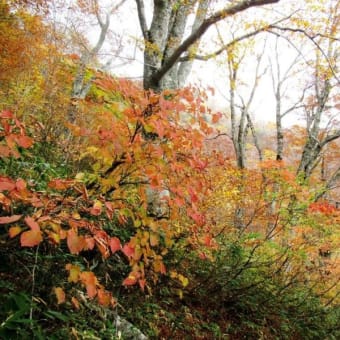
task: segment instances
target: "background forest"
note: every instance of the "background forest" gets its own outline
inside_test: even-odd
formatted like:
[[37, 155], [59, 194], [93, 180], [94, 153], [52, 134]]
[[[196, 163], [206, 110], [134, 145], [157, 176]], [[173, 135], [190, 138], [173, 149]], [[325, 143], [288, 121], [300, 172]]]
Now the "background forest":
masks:
[[[340, 2], [336, 0], [314, 1], [253, 0], [249, 1], [190, 0], [118, 1], [82, 0], [2, 0], [0, 7], [0, 339], [340, 339], [340, 291], [340, 117], [339, 42]], [[132, 37], [128, 30], [137, 23], [139, 33]], [[208, 79], [219, 80], [216, 88], [209, 86]]]

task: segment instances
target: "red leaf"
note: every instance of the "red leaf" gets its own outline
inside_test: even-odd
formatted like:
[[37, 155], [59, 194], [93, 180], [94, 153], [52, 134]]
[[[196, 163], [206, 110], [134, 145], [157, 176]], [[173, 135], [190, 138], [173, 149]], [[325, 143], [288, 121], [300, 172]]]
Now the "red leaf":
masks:
[[204, 238], [204, 245], [208, 247], [212, 246], [213, 244], [213, 239], [211, 235], [205, 235]]
[[15, 184], [13, 180], [9, 178], [5, 177], [0, 177], [0, 191], [10, 191], [14, 189], [15, 189]]
[[83, 250], [86, 246], [86, 242], [83, 236], [78, 236], [78, 235], [76, 231], [72, 229], [71, 228], [68, 232], [67, 239], [67, 244], [71, 254], [79, 254], [79, 252]]
[[112, 237], [110, 240], [110, 248], [112, 252], [113, 253], [114, 253], [119, 250], [121, 249], [121, 244], [120, 240], [116, 237]]
[[195, 191], [190, 187], [188, 189], [190, 196], [191, 202], [196, 203], [198, 201], [198, 197]]
[[33, 139], [25, 135], [21, 135], [17, 137], [16, 136], [16, 141], [18, 145], [24, 148], [28, 148], [32, 146], [33, 144]]
[[185, 204], [185, 203], [184, 199], [183, 199], [179, 197], [175, 197], [174, 200], [175, 204], [179, 207], [183, 207]]
[[140, 287], [144, 292], [146, 281], [145, 279], [142, 279], [138, 280], [138, 282]]
[[17, 190], [21, 191], [25, 189], [26, 189], [26, 182], [22, 179], [18, 179], [16, 182], [16, 186]]
[[25, 218], [25, 223], [32, 229], [30, 230], [36, 231], [40, 231], [40, 229], [39, 225], [32, 217], [28, 216], [26, 217]]
[[99, 201], [95, 201], [94, 205], [93, 206], [90, 210], [90, 214], [94, 216], [99, 216], [101, 214], [102, 210], [102, 203]]
[[22, 216], [23, 215], [13, 215], [11, 216], [6, 216], [0, 217], [0, 224], [4, 224], [11, 223], [18, 221]]
[[128, 277], [124, 280], [122, 284], [125, 286], [129, 286], [133, 285], [137, 283], [138, 275], [137, 275], [134, 273], [130, 273]]
[[206, 260], [207, 258], [206, 254], [204, 252], [200, 252], [199, 254], [199, 258], [202, 260]]
[[8, 119], [12, 119], [14, 116], [12, 112], [8, 110], [3, 110], [0, 115], [0, 118]]
[[129, 245], [130, 244], [126, 244], [124, 245], [122, 250], [124, 254], [128, 257], [133, 257], [134, 253], [134, 248]]
[[194, 210], [189, 210], [188, 212], [188, 216], [192, 218], [199, 227], [203, 226], [205, 223], [205, 219], [204, 215], [201, 214]]
[[20, 240], [22, 248], [23, 247], [33, 247], [40, 244], [42, 241], [42, 235], [40, 230], [30, 230], [22, 233], [21, 236]]

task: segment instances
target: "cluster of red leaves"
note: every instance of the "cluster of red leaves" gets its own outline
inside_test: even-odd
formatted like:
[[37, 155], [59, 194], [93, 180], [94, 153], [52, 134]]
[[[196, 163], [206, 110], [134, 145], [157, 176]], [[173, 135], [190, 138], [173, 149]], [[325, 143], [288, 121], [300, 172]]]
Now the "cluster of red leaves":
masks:
[[[130, 261], [131, 271], [127, 278], [123, 281], [123, 285], [133, 285], [138, 284], [143, 290], [146, 284], [146, 268], [150, 267], [155, 281], [158, 274], [166, 274], [163, 256], [171, 244], [173, 236], [178, 232], [178, 224], [174, 228], [174, 221], [182, 223], [181, 231], [188, 230], [200, 236], [194, 237], [201, 247], [203, 238], [206, 247], [212, 246], [214, 242], [203, 235], [208, 231], [205, 217], [198, 209], [198, 204], [207, 194], [206, 170], [210, 162], [209, 157], [202, 152], [205, 135], [211, 134], [211, 129], [202, 117], [202, 100], [194, 98], [190, 91], [185, 90], [181, 93], [154, 94], [145, 92], [124, 81], [117, 82], [107, 78], [97, 82], [106, 91], [117, 91], [122, 97], [122, 101], [128, 104], [123, 108], [115, 109], [115, 104], [111, 103], [112, 112], [96, 113], [96, 118], [92, 126], [83, 130], [89, 132], [86, 147], [95, 151], [95, 159], [101, 164], [97, 178], [96, 190], [90, 189], [80, 180], [66, 179], [53, 179], [48, 186], [53, 193], [37, 192], [22, 179], [15, 180], [7, 176], [0, 177], [0, 203], [7, 214], [0, 217], [0, 224], [10, 224], [8, 231], [11, 238], [19, 236], [22, 247], [35, 247], [45, 240], [57, 245], [65, 241], [71, 254], [78, 254], [84, 251], [97, 249], [105, 259], [118, 251]], [[16, 147], [29, 148], [34, 141], [25, 134], [24, 127], [11, 112], [6, 111], [1, 114], [1, 122], [3, 135], [1, 157], [20, 156]], [[170, 193], [161, 198], [171, 214], [166, 219], [156, 220], [148, 215], [147, 196], [146, 191], [149, 186], [160, 193], [165, 190]], [[116, 235], [110, 235], [102, 228], [102, 223], [105, 219], [118, 221], [124, 227], [132, 218], [135, 228], [135, 233], [127, 243], [123, 244]], [[99, 303], [109, 300], [104, 297], [103, 289], [88, 271], [75, 281], [84, 285], [90, 298], [97, 297]], [[35, 208], [32, 215], [12, 214], [19, 202]], [[60, 287], [56, 291], [58, 302], [63, 301], [64, 294]], [[157, 134], [157, 140], [149, 139], [144, 136], [149, 133]], [[131, 195], [136, 195], [135, 202], [131, 202]]]
[[7, 110], [3, 110], [0, 115], [0, 158], [13, 156], [17, 158], [19, 157], [18, 147], [27, 148], [31, 147], [33, 144], [33, 139], [26, 135], [25, 130], [23, 125], [13, 114], [13, 113]]
[[314, 202], [309, 205], [309, 211], [315, 213], [319, 213], [327, 215], [332, 214], [336, 211], [336, 210], [335, 206], [327, 202]]
[[[88, 196], [86, 188], [83, 184], [74, 180], [60, 179], [53, 179], [48, 186], [55, 191], [51, 193], [43, 192], [36, 192], [34, 188], [30, 188], [26, 181], [20, 178], [15, 180], [7, 176], [0, 176], [0, 204], [1, 210], [0, 225], [8, 226], [8, 234], [11, 239], [19, 235], [21, 247], [32, 247], [37, 246], [45, 239], [54, 244], [59, 245], [62, 240], [66, 240], [67, 245], [71, 254], [77, 254], [85, 250], [92, 250], [96, 247], [105, 259], [115, 252], [120, 251], [128, 257], [133, 256], [133, 248], [127, 244], [122, 246], [117, 236], [110, 237], [92, 217], [96, 217], [103, 213], [108, 218], [112, 219], [114, 212], [111, 202], [103, 202], [91, 200]], [[3, 111], [0, 116], [1, 145], [0, 158], [6, 158], [11, 156], [20, 157], [17, 147], [28, 148], [33, 144], [33, 140], [25, 134], [25, 127], [10, 111]], [[110, 294], [99, 284], [93, 272], [81, 272], [77, 280], [73, 277], [70, 282], [81, 282], [86, 288], [89, 298], [97, 297], [99, 303], [103, 305], [109, 305], [113, 300]], [[33, 207], [35, 212], [30, 215], [13, 213], [19, 204], [24, 204], [27, 208]], [[59, 286], [55, 291], [59, 303], [63, 302], [65, 294]], [[75, 307], [77, 304], [75, 298], [71, 299]], [[66, 269], [74, 268], [69, 264]], [[81, 215], [91, 216], [82, 218]], [[69, 194], [65, 195], [66, 189]]]

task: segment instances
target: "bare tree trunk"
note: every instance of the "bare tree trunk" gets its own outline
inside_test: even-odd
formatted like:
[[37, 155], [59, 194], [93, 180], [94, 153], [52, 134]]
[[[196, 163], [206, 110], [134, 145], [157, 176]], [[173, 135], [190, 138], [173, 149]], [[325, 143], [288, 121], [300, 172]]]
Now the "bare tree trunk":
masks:
[[[307, 118], [307, 138], [297, 172], [301, 176], [303, 180], [308, 180], [310, 177], [313, 171], [319, 163], [323, 148], [332, 141], [340, 137], [340, 129], [332, 129], [329, 131], [322, 130], [321, 122], [327, 110], [327, 104], [330, 100], [331, 96], [331, 91], [336, 86], [332, 84], [332, 77], [327, 74], [328, 70], [323, 67], [321, 60], [320, 51], [317, 51], [316, 55], [314, 89], [315, 103], [312, 107], [306, 106], [305, 110]], [[329, 40], [327, 54], [322, 56], [326, 57], [328, 62], [333, 62], [328, 66], [337, 71], [336, 62], [339, 54], [334, 40]], [[339, 18], [334, 18], [334, 24], [338, 24]]]
[[[244, 0], [229, 4], [207, 17], [207, 11], [211, 0], [190, 0], [187, 2], [177, 2], [174, 0], [154, 0], [153, 15], [152, 21], [150, 27], [147, 26], [144, 4], [143, 0], [135, 0], [137, 4], [139, 22], [145, 43], [143, 84], [145, 89], [150, 89], [159, 92], [166, 88], [177, 88], [183, 84], [190, 71], [192, 60], [186, 57], [181, 66], [181, 57], [197, 44], [208, 28], [229, 16], [235, 15], [252, 7], [261, 6], [279, 2], [279, 0]], [[196, 6], [196, 14], [194, 24], [191, 32], [188, 37], [184, 38], [185, 30], [190, 11], [194, 11]]]
[[90, 50], [85, 50], [82, 55], [77, 69], [75, 78], [73, 82], [70, 106], [69, 106], [67, 118], [70, 123], [74, 123], [76, 118], [77, 108], [77, 102], [80, 100], [85, 98], [92, 85], [93, 78], [86, 80], [85, 78], [86, 74], [86, 70], [89, 65], [90, 61], [96, 56], [102, 47], [106, 38], [108, 30], [110, 23], [110, 15], [106, 14], [105, 22], [101, 20], [99, 13], [97, 13], [97, 19], [101, 29], [96, 45]]

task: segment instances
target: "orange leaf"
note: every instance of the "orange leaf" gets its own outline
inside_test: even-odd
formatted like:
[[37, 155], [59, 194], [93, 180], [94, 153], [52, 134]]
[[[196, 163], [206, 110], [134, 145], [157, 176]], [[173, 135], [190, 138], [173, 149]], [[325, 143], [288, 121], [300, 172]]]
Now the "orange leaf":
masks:
[[73, 186], [74, 185], [74, 181], [72, 180], [57, 179], [53, 180], [48, 183], [48, 187], [57, 190], [65, 190]]
[[99, 304], [107, 307], [108, 306], [110, 305], [111, 299], [111, 294], [103, 289], [98, 289], [98, 296], [97, 296]]
[[86, 250], [92, 250], [95, 246], [95, 239], [92, 237], [86, 236], [88, 237], [85, 237], [86, 246]]
[[22, 248], [23, 247], [33, 247], [40, 244], [42, 241], [42, 235], [40, 230], [30, 230], [22, 233], [21, 236], [20, 240]]
[[9, 147], [4, 145], [0, 145], [0, 157], [9, 157], [11, 155], [12, 151]]
[[66, 299], [66, 296], [64, 290], [60, 287], [55, 287], [54, 290], [54, 292], [57, 298], [57, 303], [60, 304], [64, 303]]
[[6, 216], [0, 217], [0, 224], [4, 224], [11, 223], [18, 221], [22, 216], [23, 215], [13, 215], [11, 216]]
[[211, 235], [205, 235], [203, 241], [205, 246], [209, 247], [213, 245], [213, 240]]
[[212, 123], [215, 124], [221, 119], [222, 115], [221, 113], [215, 113], [217, 114], [213, 114], [212, 117]]
[[10, 238], [14, 238], [16, 236], [21, 233], [22, 230], [20, 226], [12, 226], [9, 230], [9, 236]]
[[25, 223], [32, 229], [30, 230], [36, 231], [40, 231], [40, 229], [39, 225], [32, 217], [28, 216], [26, 217], [25, 218]]
[[21, 135], [17, 137], [16, 136], [16, 141], [19, 146], [24, 148], [28, 148], [32, 146], [33, 144], [33, 139], [25, 135]]
[[80, 278], [86, 288], [87, 294], [90, 297], [88, 298], [92, 298], [96, 296], [97, 292], [96, 284], [97, 282], [96, 278], [93, 272], [83, 272], [80, 274]]
[[161, 274], [165, 274], [166, 272], [166, 268], [164, 264], [161, 260], [155, 260], [153, 264], [155, 271], [161, 273]]
[[78, 236], [77, 232], [73, 229], [71, 229], [68, 231], [67, 240], [67, 244], [71, 254], [79, 254], [79, 252], [83, 250], [86, 246], [86, 242], [83, 236]]
[[116, 237], [112, 237], [110, 240], [110, 248], [112, 252], [113, 253], [114, 253], [119, 250], [121, 249], [121, 245], [120, 240]]
[[73, 298], [72, 296], [71, 301], [73, 305], [76, 309], [80, 309], [80, 305], [78, 300], [74, 297]]

